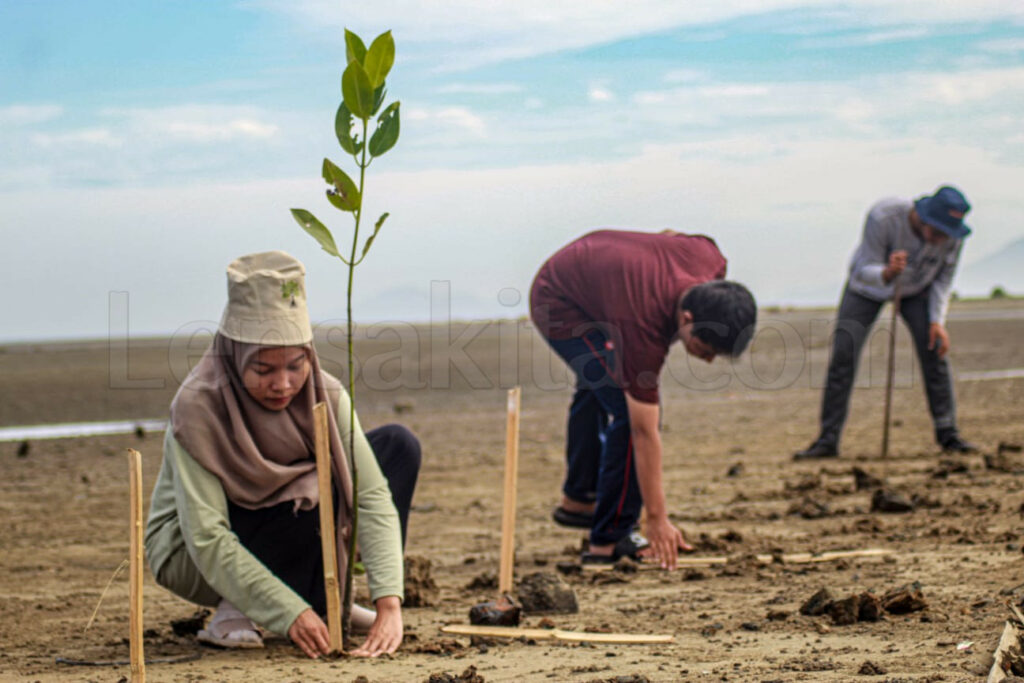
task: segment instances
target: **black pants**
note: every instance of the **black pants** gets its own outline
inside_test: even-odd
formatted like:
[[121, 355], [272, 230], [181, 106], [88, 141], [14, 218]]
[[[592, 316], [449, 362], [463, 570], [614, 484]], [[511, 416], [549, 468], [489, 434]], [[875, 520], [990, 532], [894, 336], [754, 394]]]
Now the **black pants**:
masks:
[[[841, 299], [822, 404], [819, 442], [838, 445], [843, 427], [847, 417], [850, 397], [862, 348], [883, 304], [864, 297], [846, 288]], [[900, 301], [900, 313], [910, 332], [925, 381], [925, 389], [937, 439], [941, 441], [943, 436], [956, 432], [956, 410], [949, 362], [928, 347], [930, 322], [928, 310], [929, 288], [920, 293]]]
[[[243, 545], [273, 573], [306, 600], [319, 615], [326, 613], [318, 506], [294, 513], [292, 501], [265, 508], [250, 510], [228, 501], [229, 517], [232, 529]], [[421, 453], [418, 439], [402, 425], [391, 424], [369, 431], [366, 436], [391, 490], [392, 498], [399, 515], [404, 548], [408, 516], [421, 462]]]

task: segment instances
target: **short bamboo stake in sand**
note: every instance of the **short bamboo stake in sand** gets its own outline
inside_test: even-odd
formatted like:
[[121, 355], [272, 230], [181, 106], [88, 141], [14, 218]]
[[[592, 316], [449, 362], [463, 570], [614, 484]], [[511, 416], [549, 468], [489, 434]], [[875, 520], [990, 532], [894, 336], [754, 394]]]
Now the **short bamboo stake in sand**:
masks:
[[889, 449], [889, 437], [891, 418], [892, 397], [895, 367], [895, 351], [897, 328], [897, 319], [900, 308], [900, 289], [898, 283], [894, 290], [892, 306], [891, 335], [889, 341], [886, 390], [884, 408], [883, 433], [881, 451], [881, 458], [887, 458]]
[[515, 529], [518, 465], [520, 400], [521, 390], [518, 386], [508, 391], [507, 412], [506, 447], [501, 548], [499, 578], [499, 592], [503, 594], [512, 591], [515, 544]]
[[141, 454], [136, 450], [128, 449], [130, 477], [130, 548], [129, 571], [130, 613], [130, 631], [129, 635], [131, 683], [145, 683], [145, 664], [143, 642], [143, 505]]
[[328, 419], [326, 403], [321, 402], [314, 405], [314, 421], [315, 453], [319, 492], [319, 512], [327, 613], [327, 624], [329, 632], [330, 647], [332, 652], [341, 652], [343, 648], [343, 640], [336, 545], [335, 526], [331, 480], [331, 460], [328, 436]]

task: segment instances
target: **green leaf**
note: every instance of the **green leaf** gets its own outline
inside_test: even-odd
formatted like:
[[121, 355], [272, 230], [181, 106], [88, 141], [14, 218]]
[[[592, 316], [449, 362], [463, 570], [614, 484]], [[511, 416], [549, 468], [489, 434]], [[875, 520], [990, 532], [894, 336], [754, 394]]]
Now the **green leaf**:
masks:
[[343, 102], [339, 106], [336, 116], [335, 123], [335, 130], [337, 138], [343, 150], [351, 155], [356, 155], [360, 151], [360, 147], [356, 142], [356, 138], [351, 133], [353, 122], [353, 118], [352, 114]]
[[305, 231], [315, 238], [326, 252], [334, 256], [340, 256], [332, 235], [328, 229], [314, 216], [309, 212], [303, 209], [293, 209], [290, 210], [295, 219]]
[[374, 102], [374, 89], [364, 68], [359, 62], [351, 61], [343, 73], [342, 84], [343, 102], [352, 114], [365, 121], [372, 115]]
[[390, 214], [386, 212], [378, 219], [373, 232], [366, 242], [362, 251], [362, 255], [360, 258], [360, 262], [365, 257], [383, 224]]
[[357, 185], [346, 173], [329, 160], [325, 158], [323, 163], [322, 174], [325, 181], [332, 186], [327, 195], [329, 201], [338, 208], [344, 211], [354, 212], [360, 208], [360, 195]]
[[366, 54], [363, 63], [374, 88], [381, 87], [394, 62], [395, 56], [395, 43], [389, 30], [375, 38]]
[[376, 115], [384, 101], [386, 94], [386, 89], [383, 84], [374, 90], [374, 103], [372, 115]]
[[367, 50], [361, 38], [353, 32], [345, 29], [346, 52], [347, 62], [357, 61], [361, 64], [364, 62]]
[[394, 102], [386, 108], [379, 117], [377, 127], [370, 139], [368, 150], [371, 155], [375, 157], [381, 156], [395, 145], [398, 139], [400, 130], [399, 108], [400, 102]]

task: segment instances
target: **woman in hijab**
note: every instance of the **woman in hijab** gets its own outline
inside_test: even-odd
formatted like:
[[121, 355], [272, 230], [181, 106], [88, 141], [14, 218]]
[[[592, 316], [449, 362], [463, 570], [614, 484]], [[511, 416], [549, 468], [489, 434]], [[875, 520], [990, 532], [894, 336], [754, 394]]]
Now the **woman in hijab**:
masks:
[[[245, 255], [228, 266], [228, 302], [212, 345], [183, 383], [172, 403], [161, 470], [153, 493], [145, 537], [146, 555], [157, 582], [187, 600], [218, 609], [207, 628], [198, 633], [199, 640], [225, 647], [262, 647], [261, 627], [289, 637], [311, 658], [329, 651], [318, 511], [319, 498], [313, 443], [313, 405], [327, 401], [339, 571], [344, 571], [352, 525], [352, 479], [344, 446], [349, 443], [349, 397], [338, 380], [322, 370], [312, 342], [302, 264], [282, 251]], [[419, 442], [404, 428], [393, 424], [364, 434], [356, 419], [354, 463], [358, 474], [358, 545], [375, 611], [353, 606], [353, 627], [369, 634], [354, 655], [373, 656], [396, 651], [402, 640], [403, 548], [406, 522], [420, 462]]]

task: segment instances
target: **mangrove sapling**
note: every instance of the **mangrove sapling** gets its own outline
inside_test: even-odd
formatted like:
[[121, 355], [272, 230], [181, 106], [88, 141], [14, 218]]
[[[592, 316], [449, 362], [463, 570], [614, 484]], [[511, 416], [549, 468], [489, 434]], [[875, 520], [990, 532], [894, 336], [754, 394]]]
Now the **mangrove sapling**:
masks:
[[[385, 79], [394, 63], [395, 47], [390, 30], [376, 37], [368, 49], [358, 35], [345, 29], [347, 65], [341, 79], [342, 100], [335, 118], [335, 133], [342, 150], [352, 157], [359, 170], [358, 183], [326, 157], [323, 161], [322, 176], [329, 186], [326, 192], [327, 199], [338, 210], [352, 214], [355, 223], [347, 257], [340, 252], [330, 230], [310, 212], [303, 209], [291, 209], [292, 215], [303, 229], [316, 239], [324, 251], [342, 261], [348, 269], [347, 290], [347, 356], [350, 430], [347, 455], [351, 472], [353, 493], [352, 516], [352, 531], [349, 544], [349, 559], [346, 569], [342, 622], [343, 633], [350, 633], [352, 583], [356, 542], [356, 527], [358, 520], [358, 476], [354, 461], [355, 403], [352, 300], [355, 269], [365, 258], [388, 215], [384, 212], [376, 222], [372, 232], [359, 249], [366, 171], [373, 159], [384, 154], [396, 144], [400, 132], [399, 102], [395, 101], [382, 109], [386, 94]], [[369, 120], [376, 115], [376, 124], [373, 133], [369, 135]]]

